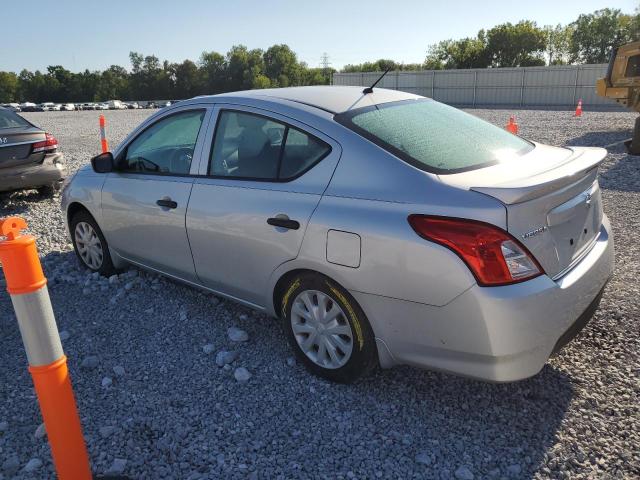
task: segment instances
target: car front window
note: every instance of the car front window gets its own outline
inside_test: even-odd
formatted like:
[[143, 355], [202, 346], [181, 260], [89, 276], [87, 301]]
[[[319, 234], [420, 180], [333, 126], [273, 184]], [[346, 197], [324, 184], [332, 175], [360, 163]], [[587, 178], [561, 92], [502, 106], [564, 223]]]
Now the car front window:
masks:
[[125, 157], [119, 164], [119, 170], [152, 173], [179, 174], [188, 174], [189, 172], [197, 138], [204, 118], [205, 110], [200, 109], [176, 113], [164, 118], [153, 124], [131, 142], [127, 148]]
[[533, 144], [485, 121], [457, 109], [429, 99], [421, 99], [386, 103], [345, 112], [335, 116], [335, 120], [395, 155], [420, 169], [440, 174], [447, 174], [476, 169], [526, 154], [534, 148]]

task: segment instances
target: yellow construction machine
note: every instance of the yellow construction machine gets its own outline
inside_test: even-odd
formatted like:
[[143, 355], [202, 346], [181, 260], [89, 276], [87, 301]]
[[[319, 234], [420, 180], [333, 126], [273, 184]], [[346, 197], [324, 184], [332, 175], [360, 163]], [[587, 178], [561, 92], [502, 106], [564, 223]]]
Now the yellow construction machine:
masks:
[[[610, 98], [623, 105], [640, 113], [640, 40], [615, 48], [612, 52], [605, 78], [598, 79], [596, 83], [596, 91], [599, 96]], [[632, 139], [625, 142], [629, 153], [640, 156], [640, 116], [636, 120]]]

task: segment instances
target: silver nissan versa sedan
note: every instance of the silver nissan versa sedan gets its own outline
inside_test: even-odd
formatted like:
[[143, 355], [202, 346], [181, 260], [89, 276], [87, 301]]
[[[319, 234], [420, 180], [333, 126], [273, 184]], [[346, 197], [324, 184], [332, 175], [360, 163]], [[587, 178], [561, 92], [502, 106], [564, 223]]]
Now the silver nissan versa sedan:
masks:
[[97, 156], [64, 187], [62, 204], [78, 259], [89, 269], [109, 276], [127, 264], [137, 265], [229, 298], [282, 319], [285, 335], [298, 356], [312, 372], [338, 382], [352, 381], [377, 365], [385, 367], [402, 364], [446, 371], [489, 381], [513, 381], [537, 374], [551, 355], [578, 333], [593, 314], [615, 265], [610, 223], [603, 214], [597, 175], [606, 150], [597, 148], [553, 147], [527, 141], [466, 113], [423, 97], [391, 90], [319, 86], [250, 91], [194, 98], [163, 109], [139, 125], [114, 152]]

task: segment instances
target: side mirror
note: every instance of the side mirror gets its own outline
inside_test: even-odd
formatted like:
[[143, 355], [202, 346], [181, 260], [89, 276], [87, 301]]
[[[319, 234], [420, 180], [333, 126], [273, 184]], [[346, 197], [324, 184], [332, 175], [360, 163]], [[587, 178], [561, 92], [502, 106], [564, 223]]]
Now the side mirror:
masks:
[[108, 173], [114, 171], [114, 158], [112, 152], [106, 152], [92, 158], [91, 162], [93, 170], [97, 173]]

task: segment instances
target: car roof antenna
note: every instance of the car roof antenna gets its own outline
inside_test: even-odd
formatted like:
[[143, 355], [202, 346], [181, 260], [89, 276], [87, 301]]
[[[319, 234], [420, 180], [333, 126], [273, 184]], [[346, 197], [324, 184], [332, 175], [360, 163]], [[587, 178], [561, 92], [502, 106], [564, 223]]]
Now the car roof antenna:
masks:
[[364, 94], [368, 94], [373, 93], [373, 89], [382, 79], [392, 68], [392, 66], [389, 66], [384, 72], [370, 87], [366, 87], [362, 92]]

